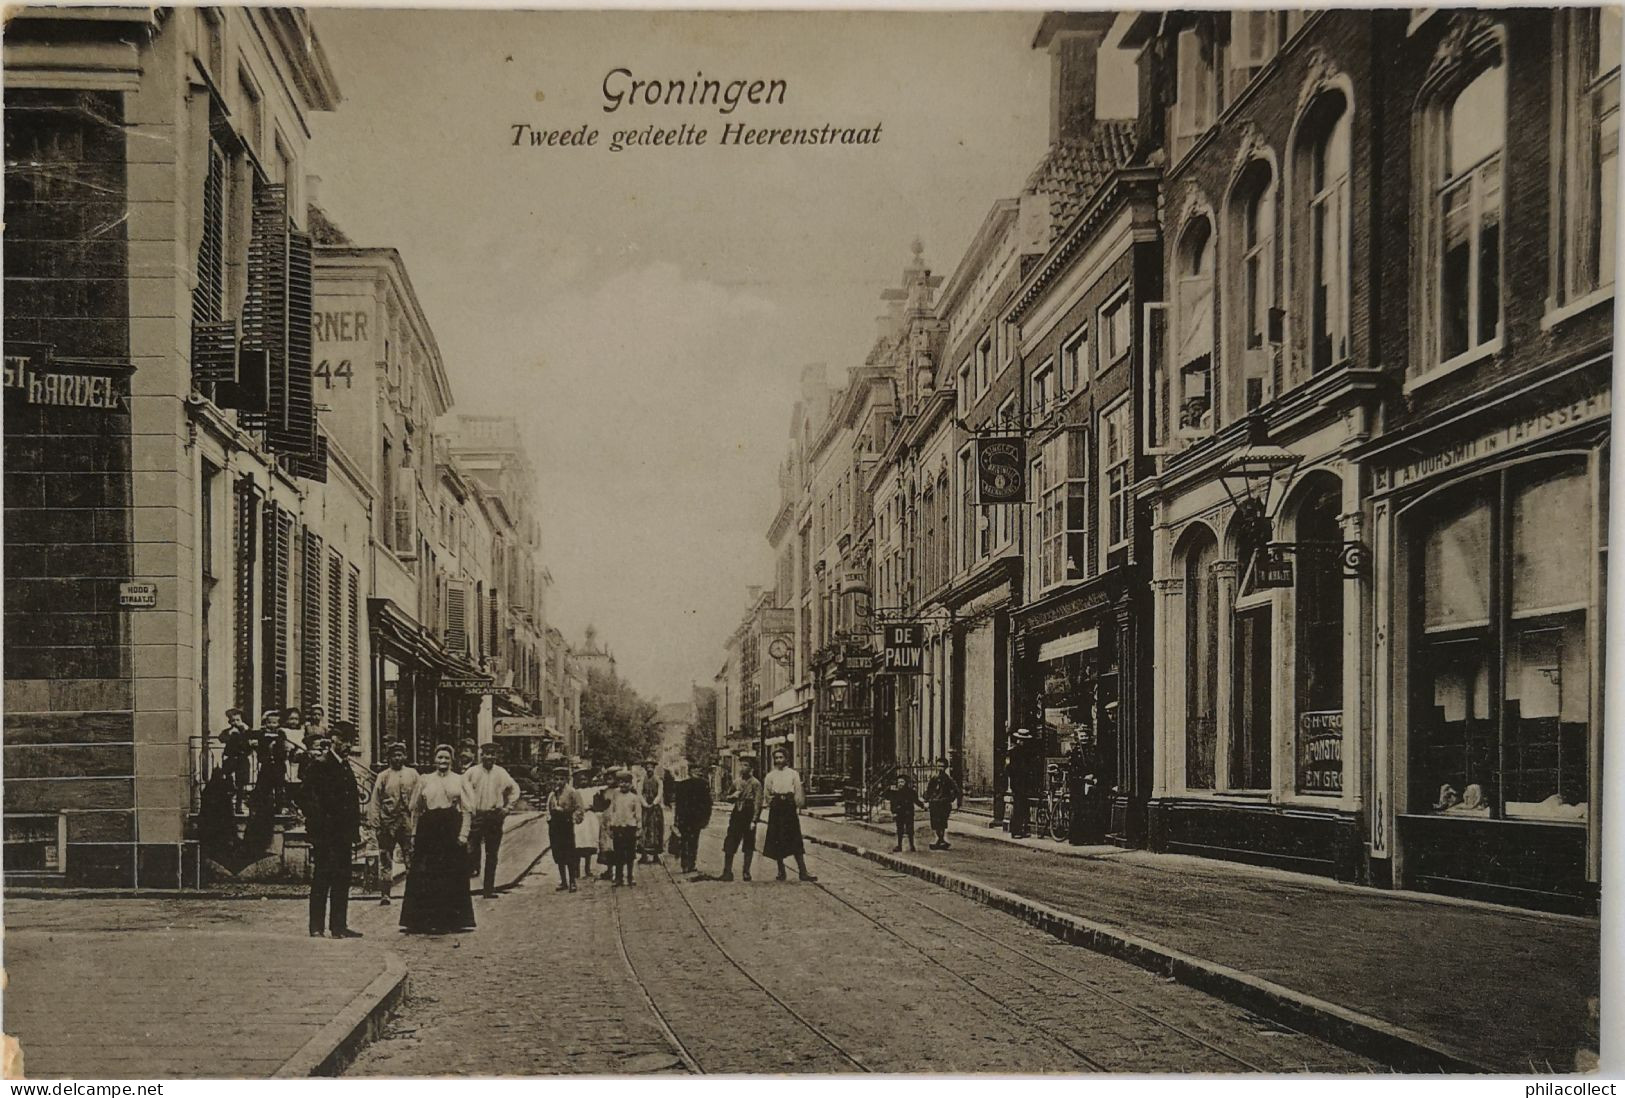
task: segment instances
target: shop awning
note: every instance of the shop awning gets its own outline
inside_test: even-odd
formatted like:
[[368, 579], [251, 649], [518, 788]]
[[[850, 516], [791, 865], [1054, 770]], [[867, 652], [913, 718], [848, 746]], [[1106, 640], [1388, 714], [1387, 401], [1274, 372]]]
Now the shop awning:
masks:
[[493, 679], [463, 657], [447, 651], [435, 637], [402, 611], [391, 599], [368, 599], [369, 616], [377, 647], [392, 658], [417, 665], [421, 669], [439, 674], [449, 679], [448, 688], [459, 688], [481, 694], [491, 686]]
[[1070, 655], [1095, 650], [1099, 645], [1099, 637], [1098, 628], [1087, 628], [1077, 633], [1045, 642], [1039, 647], [1038, 662], [1042, 663], [1052, 661]]

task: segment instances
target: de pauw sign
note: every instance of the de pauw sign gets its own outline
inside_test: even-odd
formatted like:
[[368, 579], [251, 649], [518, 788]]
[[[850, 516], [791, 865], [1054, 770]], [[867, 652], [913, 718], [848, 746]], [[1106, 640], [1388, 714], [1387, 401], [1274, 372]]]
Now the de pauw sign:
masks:
[[977, 441], [975, 459], [977, 478], [977, 505], [1026, 503], [1026, 485], [1024, 471], [1026, 465], [1024, 440], [1019, 437], [982, 439]]
[[885, 625], [881, 671], [899, 674], [920, 674], [923, 670], [924, 635], [923, 626], [918, 623], [901, 623]]

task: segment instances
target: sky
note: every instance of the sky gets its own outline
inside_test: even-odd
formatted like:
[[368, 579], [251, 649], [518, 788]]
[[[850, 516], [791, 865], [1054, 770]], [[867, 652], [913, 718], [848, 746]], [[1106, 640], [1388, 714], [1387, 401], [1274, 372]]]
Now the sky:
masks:
[[[312, 17], [345, 99], [335, 113], [314, 116], [309, 169], [322, 180], [313, 197], [356, 244], [399, 249], [442, 351], [458, 411], [516, 417], [537, 473], [543, 556], [555, 582], [548, 617], [576, 644], [591, 623], [635, 689], [663, 701], [686, 699], [690, 683], [710, 686], [751, 585], [772, 582], [772, 552], [765, 541], [802, 367], [823, 362], [834, 385], [869, 351], [884, 289], [896, 284], [918, 236], [928, 265], [946, 277], [995, 201], [1018, 193], [1048, 140], [1049, 58], [1030, 48], [1038, 14], [314, 11]], [[637, 79], [785, 80], [783, 103], [744, 105], [726, 116], [710, 105], [627, 105], [604, 111], [605, 74], [624, 67]], [[849, 147], [725, 147], [715, 144], [728, 121], [754, 126], [882, 127], [877, 144]], [[687, 123], [710, 130], [707, 146], [607, 150], [614, 131]], [[596, 148], [513, 146], [516, 122], [541, 130], [598, 128]]]

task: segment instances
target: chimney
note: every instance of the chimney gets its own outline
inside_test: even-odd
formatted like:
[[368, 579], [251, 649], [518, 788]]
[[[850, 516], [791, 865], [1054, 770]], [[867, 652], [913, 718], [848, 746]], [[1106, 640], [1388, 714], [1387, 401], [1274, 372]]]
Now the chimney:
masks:
[[1097, 116], [1098, 54], [1104, 40], [1116, 19], [1116, 12], [1096, 11], [1051, 12], [1043, 17], [1033, 43], [1034, 49], [1048, 49], [1051, 59], [1050, 143], [1086, 141], [1093, 136]]

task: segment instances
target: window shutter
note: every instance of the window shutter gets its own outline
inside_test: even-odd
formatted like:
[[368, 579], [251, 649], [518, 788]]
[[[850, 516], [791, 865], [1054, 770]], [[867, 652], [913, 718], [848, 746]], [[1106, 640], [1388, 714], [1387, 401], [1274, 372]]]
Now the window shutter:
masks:
[[1143, 387], [1142, 400], [1145, 452], [1149, 454], [1166, 454], [1174, 452], [1172, 425], [1173, 421], [1172, 388], [1170, 383], [1167, 339], [1168, 307], [1165, 302], [1148, 302], [1143, 305], [1145, 339], [1142, 344], [1142, 365]]
[[488, 651], [494, 664], [500, 660], [499, 608], [500, 604], [499, 591], [494, 588], [488, 593]]
[[276, 426], [270, 414], [283, 405], [287, 346], [289, 241], [285, 187], [257, 182], [254, 191], [252, 230], [248, 252], [248, 285], [243, 314], [243, 329], [238, 383], [220, 396], [226, 405], [244, 413], [240, 421], [245, 428], [266, 429]]
[[280, 454], [280, 462], [286, 471], [292, 476], [318, 483], [327, 483], [329, 449], [326, 436], [318, 434], [313, 451], [309, 454]]
[[262, 706], [280, 708], [285, 704], [288, 689], [289, 585], [289, 564], [293, 517], [273, 502], [268, 502], [264, 509], [263, 537], [265, 550], [262, 572], [262, 645], [264, 656], [262, 675]]
[[303, 532], [301, 584], [301, 697], [304, 708], [322, 705], [322, 585], [323, 539], [308, 527]]
[[327, 665], [328, 685], [327, 706], [329, 717], [336, 720], [344, 711], [344, 672], [343, 655], [345, 650], [343, 568], [343, 556], [335, 549], [331, 549], [327, 566], [328, 624], [328, 644]]
[[346, 709], [347, 720], [360, 721], [360, 626], [359, 603], [359, 569], [352, 563], [347, 579], [347, 618], [349, 630], [349, 641], [347, 657], [348, 671], [348, 703]]
[[234, 654], [235, 702], [249, 718], [254, 712], [253, 695], [255, 682], [254, 651], [254, 569], [257, 550], [256, 534], [258, 527], [256, 512], [258, 497], [251, 478], [245, 477], [236, 483], [236, 504], [234, 608]]
[[224, 318], [225, 274], [225, 159], [221, 148], [210, 139], [207, 146], [208, 163], [201, 202], [202, 228], [198, 251], [192, 300], [191, 356], [194, 383], [232, 383], [238, 380], [238, 342], [240, 335], [236, 318]]
[[267, 444], [271, 450], [283, 453], [313, 456], [317, 447], [312, 368], [312, 323], [313, 279], [311, 238], [305, 233], [287, 232], [287, 243], [285, 327], [281, 360], [272, 362], [272, 381]]
[[446, 647], [453, 652], [466, 652], [468, 647], [467, 618], [467, 592], [465, 587], [460, 581], [447, 584], [445, 610], [445, 625], [444, 634]]

